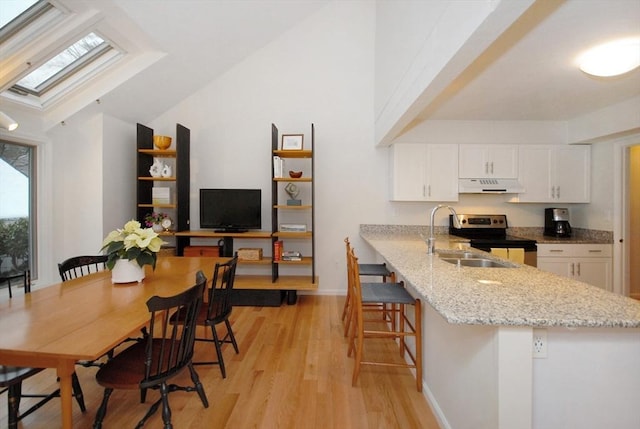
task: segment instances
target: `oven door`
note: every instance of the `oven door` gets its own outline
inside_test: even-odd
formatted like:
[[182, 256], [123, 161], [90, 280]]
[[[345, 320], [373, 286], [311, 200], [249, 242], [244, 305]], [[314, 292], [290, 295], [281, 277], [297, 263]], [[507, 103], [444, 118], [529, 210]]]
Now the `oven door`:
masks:
[[506, 242], [512, 240], [507, 240], [503, 241], [499, 240], [482, 240], [471, 239], [470, 242], [471, 247], [490, 253], [492, 248], [524, 248], [524, 263], [530, 266], [537, 267], [537, 243], [534, 241], [524, 241], [520, 243]]

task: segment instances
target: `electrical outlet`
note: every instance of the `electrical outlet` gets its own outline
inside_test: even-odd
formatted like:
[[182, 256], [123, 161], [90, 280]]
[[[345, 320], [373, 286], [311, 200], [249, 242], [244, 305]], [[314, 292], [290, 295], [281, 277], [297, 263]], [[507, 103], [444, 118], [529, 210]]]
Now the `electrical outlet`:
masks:
[[547, 350], [548, 346], [547, 339], [547, 329], [533, 329], [533, 335], [532, 354], [533, 358], [547, 358]]

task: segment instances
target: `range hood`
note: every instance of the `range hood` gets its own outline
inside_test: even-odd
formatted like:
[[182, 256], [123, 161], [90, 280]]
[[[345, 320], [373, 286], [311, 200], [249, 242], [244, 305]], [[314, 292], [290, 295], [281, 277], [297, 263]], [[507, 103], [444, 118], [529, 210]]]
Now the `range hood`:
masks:
[[517, 179], [506, 179], [484, 178], [472, 179], [474, 178], [461, 178], [459, 181], [458, 193], [520, 193], [524, 192], [524, 187], [519, 183]]

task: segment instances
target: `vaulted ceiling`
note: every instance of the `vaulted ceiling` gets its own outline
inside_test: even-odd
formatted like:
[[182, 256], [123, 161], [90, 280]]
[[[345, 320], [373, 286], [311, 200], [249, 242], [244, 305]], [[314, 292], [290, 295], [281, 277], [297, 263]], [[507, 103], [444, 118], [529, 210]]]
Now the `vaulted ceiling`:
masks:
[[[451, 77], [451, 84], [411, 119], [414, 123], [431, 119], [454, 120], [566, 120], [640, 95], [640, 69], [617, 78], [597, 79], [586, 75], [576, 68], [575, 59], [584, 49], [616, 37], [640, 35], [640, 0], [537, 0], [531, 8], [459, 75]], [[99, 110], [124, 119], [144, 122], [154, 118], [207, 84], [296, 24], [328, 4], [331, 0], [162, 0], [55, 0], [78, 14], [95, 9], [110, 27], [119, 31], [139, 55], [138, 60], [146, 65], [135, 70], [135, 63], [129, 65], [127, 78], [117, 84], [101, 85], [85, 90], [85, 99], [103, 99]], [[63, 113], [70, 114], [88, 105], [77, 102]], [[52, 117], [52, 122], [64, 119], [60, 114]]]

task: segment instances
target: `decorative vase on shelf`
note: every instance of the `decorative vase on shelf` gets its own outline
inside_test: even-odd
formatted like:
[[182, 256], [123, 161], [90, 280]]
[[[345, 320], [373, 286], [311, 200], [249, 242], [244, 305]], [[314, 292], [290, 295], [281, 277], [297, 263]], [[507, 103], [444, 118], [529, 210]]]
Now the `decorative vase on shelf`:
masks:
[[131, 283], [136, 282], [140, 283], [145, 277], [145, 273], [144, 268], [139, 266], [136, 260], [118, 259], [115, 264], [112, 270], [112, 284], [121, 283]]
[[152, 177], [161, 177], [164, 166], [163, 162], [159, 159], [155, 157], [153, 165], [150, 168], [149, 172]]
[[165, 163], [161, 171], [161, 176], [165, 178], [171, 177], [172, 173], [172, 169], [170, 165], [166, 164]]
[[154, 232], [159, 233], [164, 231], [163, 225], [159, 223], [155, 223], [151, 225]]

